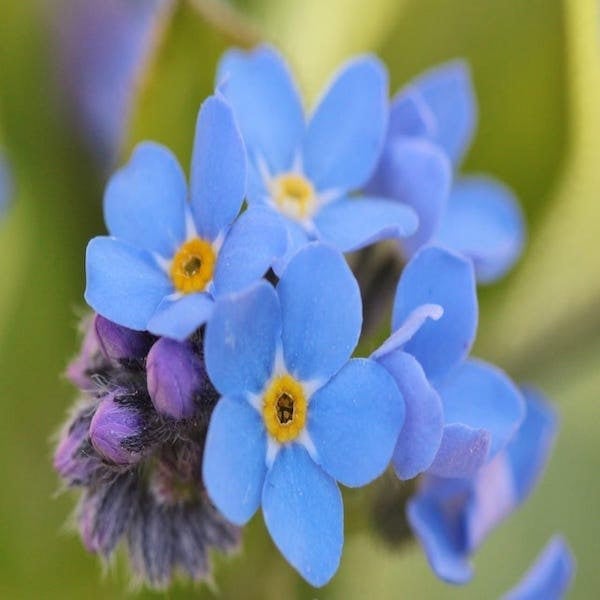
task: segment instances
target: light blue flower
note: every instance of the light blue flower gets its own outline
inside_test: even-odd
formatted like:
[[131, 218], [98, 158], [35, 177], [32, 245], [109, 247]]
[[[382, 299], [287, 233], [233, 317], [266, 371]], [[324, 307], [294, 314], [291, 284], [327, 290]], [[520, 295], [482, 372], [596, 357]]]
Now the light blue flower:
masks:
[[559, 600], [564, 597], [572, 583], [575, 572], [575, 560], [571, 551], [564, 539], [560, 536], [554, 536], [537, 558], [534, 564], [516, 586], [506, 594], [502, 596], [502, 600]]
[[64, 4], [54, 14], [57, 19], [56, 29], [57, 33], [56, 60], [66, 101], [92, 151], [101, 162], [108, 165], [114, 161], [125, 131], [126, 121], [135, 91], [135, 86], [145, 65], [162, 20], [173, 0], [147, 0], [133, 2], [129, 0], [78, 0]]
[[425, 471], [448, 477], [462, 477], [471, 475], [492, 458], [505, 446], [522, 421], [524, 409], [521, 394], [504, 373], [485, 362], [467, 358], [475, 338], [478, 312], [473, 265], [468, 259], [442, 248], [430, 246], [419, 250], [408, 263], [399, 282], [394, 303], [392, 323], [393, 334], [372, 354], [394, 377], [406, 402], [406, 418], [393, 456], [393, 465], [400, 479], [409, 479]]
[[218, 87], [232, 105], [249, 155], [249, 180], [248, 195], [250, 204], [266, 206], [286, 216], [289, 240], [288, 257], [310, 240], [318, 239], [331, 243], [343, 252], [354, 250], [384, 238], [408, 236], [416, 230], [417, 220], [412, 208], [377, 197], [350, 198], [366, 181], [375, 167], [384, 139], [388, 115], [387, 100], [387, 77], [384, 67], [376, 58], [366, 56], [354, 59], [340, 69], [307, 122], [295, 85], [281, 56], [268, 47], [260, 47], [247, 54], [237, 50], [227, 52], [221, 60], [218, 71]]
[[525, 234], [524, 220], [516, 197], [504, 184], [486, 175], [458, 175], [450, 191], [449, 186], [452, 168], [457, 171], [473, 137], [477, 119], [476, 101], [468, 68], [463, 62], [454, 61], [431, 70], [420, 76], [399, 92], [392, 102], [386, 142], [378, 167], [366, 188], [367, 192], [395, 198], [413, 207], [419, 216], [419, 228], [413, 236], [401, 241], [402, 250], [409, 257], [424, 244], [433, 243], [443, 245], [460, 252], [473, 261], [478, 281], [484, 283], [492, 282], [503, 276], [514, 264], [522, 252]]
[[12, 178], [7, 160], [2, 150], [0, 148], [0, 218], [4, 215], [10, 203], [13, 192], [13, 185]]
[[[481, 468], [470, 478], [445, 478], [427, 475], [422, 482], [419, 492], [408, 504], [407, 513], [413, 531], [423, 546], [431, 566], [439, 577], [452, 583], [465, 583], [473, 576], [469, 559], [492, 529], [525, 500], [539, 479], [549, 455], [557, 430], [557, 420], [553, 410], [536, 391], [525, 387], [523, 391], [526, 401], [526, 417], [519, 429], [503, 450], [497, 453], [496, 457]], [[472, 394], [466, 399], [470, 404], [476, 398]]]
[[243, 202], [246, 173], [244, 148], [230, 108], [223, 99], [213, 96], [205, 101], [199, 112], [191, 168], [190, 202], [184, 174], [173, 154], [164, 146], [146, 142], [137, 147], [129, 163], [112, 177], [105, 192], [104, 215], [110, 236], [91, 239], [87, 249], [86, 262], [87, 284], [84, 298], [101, 315], [120, 325], [182, 340], [210, 318], [216, 296], [240, 290], [261, 276], [285, 249], [285, 231], [274, 214], [260, 207], [251, 207], [234, 223]]
[[403, 400], [391, 376], [372, 359], [349, 359], [359, 337], [362, 319], [360, 293], [357, 283], [341, 255], [334, 248], [319, 243], [307, 245], [289, 261], [276, 288], [264, 281], [254, 285], [250, 290], [220, 300], [206, 329], [205, 354], [208, 375], [222, 396], [212, 414], [204, 452], [203, 477], [209, 496], [220, 511], [234, 524], [245, 524], [261, 506], [267, 528], [284, 557], [314, 586], [324, 585], [338, 569], [343, 543], [343, 506], [337, 482], [353, 487], [365, 485], [381, 474], [389, 463], [404, 416]]

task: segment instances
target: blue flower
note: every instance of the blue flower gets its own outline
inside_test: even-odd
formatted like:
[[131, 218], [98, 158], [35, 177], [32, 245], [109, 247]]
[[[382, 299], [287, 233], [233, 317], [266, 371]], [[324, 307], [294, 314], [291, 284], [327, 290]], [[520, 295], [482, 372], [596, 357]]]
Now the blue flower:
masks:
[[503, 596], [501, 600], [559, 600], [565, 596], [574, 578], [575, 566], [575, 560], [570, 549], [562, 537], [554, 536], [536, 560], [535, 563], [516, 586]]
[[399, 282], [393, 308], [392, 329], [394, 333], [372, 354], [394, 377], [406, 402], [406, 417], [393, 457], [394, 468], [401, 479], [409, 479], [424, 471], [447, 477], [468, 477], [494, 457], [507, 443], [522, 421], [524, 408], [521, 394], [505, 374], [495, 367], [480, 360], [466, 359], [475, 338], [478, 312], [473, 266], [469, 260], [442, 248], [430, 246], [419, 250], [408, 263]]
[[408, 257], [425, 243], [441, 244], [462, 253], [474, 262], [478, 282], [492, 282], [503, 276], [515, 263], [523, 249], [525, 228], [522, 214], [514, 194], [502, 183], [486, 175], [458, 176], [450, 191], [451, 170], [458, 170], [472, 139], [476, 124], [476, 102], [467, 65], [458, 60], [436, 68], [422, 75], [398, 93], [392, 102], [387, 137], [381, 159], [371, 180], [366, 187], [367, 192], [395, 198], [413, 207], [419, 216], [419, 228], [415, 234], [401, 242], [403, 250]]
[[285, 215], [289, 238], [288, 257], [310, 240], [319, 239], [330, 243], [345, 253], [387, 237], [400, 237], [412, 234], [417, 228], [416, 214], [409, 207], [377, 197], [350, 198], [349, 194], [358, 190], [366, 181], [375, 167], [384, 139], [388, 115], [387, 102], [387, 75], [381, 63], [373, 57], [361, 57], [349, 62], [339, 71], [307, 122], [297, 90], [282, 58], [272, 48], [260, 47], [248, 54], [235, 50], [226, 53], [219, 64], [218, 87], [232, 105], [249, 155], [249, 180], [248, 195], [250, 204], [266, 206]]
[[[465, 583], [473, 576], [469, 558], [492, 529], [526, 499], [539, 479], [550, 452], [557, 429], [557, 420], [553, 411], [536, 391], [525, 387], [523, 391], [526, 401], [526, 417], [518, 431], [501, 452], [469, 478], [444, 478], [431, 475], [426, 476], [418, 493], [408, 504], [407, 512], [411, 527], [423, 546], [433, 570], [441, 578], [452, 583]], [[474, 400], [472, 395], [467, 401]]]
[[3, 153], [0, 148], [0, 218], [3, 216], [8, 207], [11, 200], [13, 189], [12, 179], [8, 164]]
[[57, 59], [62, 86], [66, 94], [66, 99], [87, 141], [97, 157], [103, 164], [110, 164], [114, 160], [123, 137], [129, 109], [139, 75], [145, 64], [163, 17], [167, 14], [168, 0], [146, 0], [142, 2], [132, 2], [128, 0], [106, 0], [100, 3], [93, 0], [79, 0], [66, 5], [58, 13]]
[[206, 330], [205, 353], [208, 375], [222, 396], [212, 415], [204, 451], [203, 478], [209, 495], [219, 510], [234, 524], [245, 524], [261, 505], [266, 526], [283, 556], [313, 585], [322, 586], [332, 577], [339, 564], [343, 542], [343, 506], [337, 482], [353, 487], [365, 485], [383, 472], [388, 465], [405, 414], [402, 399], [391, 376], [372, 359], [349, 359], [359, 337], [362, 317], [359, 287], [341, 255], [334, 248], [317, 243], [300, 250], [286, 266], [276, 289], [266, 282], [259, 282], [247, 291], [219, 301]]
[[262, 276], [271, 264], [285, 249], [285, 231], [274, 214], [260, 207], [251, 207], [232, 225], [241, 207], [244, 195], [246, 173], [244, 148], [230, 108], [222, 98], [210, 97], [202, 106], [198, 118], [191, 168], [190, 203], [184, 173], [172, 153], [164, 147], [154, 143], [143, 143], [137, 147], [129, 163], [112, 177], [107, 187], [104, 200], [105, 220], [111, 237], [98, 237], [91, 240], [87, 249], [86, 263], [87, 285], [84, 298], [96, 311], [113, 322], [135, 330], [143, 330], [181, 340], [207, 321], [212, 311], [215, 297], [240, 290]]

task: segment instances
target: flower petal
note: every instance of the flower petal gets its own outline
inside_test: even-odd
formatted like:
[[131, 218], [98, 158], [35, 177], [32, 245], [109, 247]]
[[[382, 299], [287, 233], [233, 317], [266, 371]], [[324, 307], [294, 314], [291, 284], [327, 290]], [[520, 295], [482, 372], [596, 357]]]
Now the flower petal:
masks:
[[303, 160], [304, 170], [318, 191], [333, 189], [343, 192], [359, 188], [371, 174], [376, 164], [384, 140], [387, 123], [387, 75], [384, 67], [378, 59], [366, 56], [349, 62], [338, 72], [316, 108], [309, 122], [303, 149]]
[[424, 139], [401, 137], [386, 145], [374, 176], [366, 188], [368, 193], [392, 198], [416, 210], [419, 222], [416, 232], [402, 241], [401, 246], [409, 257], [424, 244], [430, 241], [438, 231], [442, 217], [445, 211], [452, 180], [452, 169], [447, 157], [439, 147]]
[[233, 222], [241, 207], [244, 198], [246, 179], [246, 156], [244, 146], [230, 106], [221, 97], [211, 96], [202, 105], [198, 114], [191, 167], [191, 206], [198, 232], [202, 238], [212, 241]]
[[149, 251], [158, 253], [166, 258], [170, 258], [174, 253], [185, 237], [185, 209], [187, 188], [184, 174], [176, 158], [168, 148], [152, 142], [143, 142], [136, 147], [129, 162], [112, 176], [107, 186], [104, 197], [104, 216], [107, 227], [111, 235], [119, 239]]
[[493, 282], [503, 276], [514, 264], [523, 250], [525, 234], [524, 219], [516, 197], [508, 188], [496, 180], [481, 175], [460, 178], [452, 190], [446, 211], [442, 219], [440, 229], [436, 241], [465, 255], [473, 260], [478, 281], [485, 283]]
[[279, 257], [283, 256], [287, 243], [287, 230], [282, 219], [276, 211], [261, 206], [251, 206], [236, 220], [228, 234], [219, 253], [214, 280], [216, 295], [221, 295], [242, 290], [250, 284], [260, 278]]
[[263, 159], [272, 175], [290, 169], [304, 132], [304, 117], [301, 102], [295, 85], [284, 61], [280, 54], [270, 47], [261, 46], [249, 53], [233, 50], [224, 54], [218, 68], [218, 76], [219, 88], [231, 105], [247, 149], [250, 160], [256, 168], [258, 160]]
[[204, 450], [202, 478], [208, 493], [212, 501], [223, 515], [234, 524], [243, 525], [251, 518], [260, 505], [262, 490], [266, 472], [266, 436], [263, 422], [257, 411], [243, 398], [224, 396], [218, 402], [211, 416]]
[[491, 433], [485, 429], [476, 429], [460, 423], [452, 423], [444, 426], [442, 438], [440, 446], [433, 462], [429, 468], [428, 472], [441, 477], [458, 478], [472, 477], [485, 463], [488, 458], [491, 442]]
[[163, 298], [174, 291], [169, 279], [158, 266], [150, 254], [131, 245], [109, 237], [96, 237], [89, 241], [86, 252], [86, 281], [85, 300], [95, 311], [113, 322], [135, 330], [146, 330], [148, 321]]
[[[462, 522], [459, 514], [453, 507], [453, 503], [449, 502], [446, 510], [443, 504], [444, 497], [425, 492], [418, 494], [407, 503], [407, 517], [413, 531], [423, 547], [427, 556], [428, 561], [438, 577], [450, 583], [463, 584], [471, 579], [473, 571], [463, 546], [463, 539]], [[464, 486], [462, 481], [448, 480], [444, 483], [447, 488], [444, 495], [452, 501]]]
[[444, 422], [442, 404], [438, 394], [428, 381], [421, 367], [414, 357], [399, 350], [380, 357], [378, 361], [393, 377], [404, 399], [406, 410], [405, 420], [397, 440], [392, 459], [393, 466], [399, 478], [405, 480], [415, 477], [427, 469], [433, 461], [441, 443]]
[[437, 125], [435, 116], [418, 90], [411, 86], [407, 86], [395, 95], [391, 102], [388, 129], [388, 141], [399, 136], [422, 137], [429, 137], [435, 133]]
[[575, 570], [575, 559], [565, 540], [560, 536], [554, 536], [537, 558], [535, 562], [518, 584], [506, 594], [502, 596], [502, 600], [534, 600], [538, 599], [551, 600], [559, 600], [565, 596], [573, 581]]
[[488, 459], [492, 459], [512, 438], [524, 419], [525, 411], [525, 404], [521, 393], [504, 372], [490, 364], [477, 360], [468, 360], [457, 369], [438, 389], [444, 408], [445, 421], [450, 424], [455, 423], [466, 425], [473, 429], [484, 429], [490, 432], [491, 444]]
[[437, 320], [443, 316], [444, 312], [442, 306], [435, 304], [423, 304], [414, 309], [408, 316], [404, 322], [372, 353], [371, 358], [379, 359], [402, 348], [419, 330], [428, 319]]
[[305, 229], [297, 222], [284, 217], [282, 219], [285, 225], [286, 231], [286, 249], [284, 255], [277, 260], [273, 265], [273, 269], [279, 277], [291, 259], [296, 253], [311, 241], [309, 235]]
[[277, 296], [272, 286], [262, 280], [241, 293], [229, 295], [218, 300], [213, 314], [207, 326], [205, 336], [205, 356], [207, 371], [212, 382], [222, 395], [230, 395], [249, 392], [258, 393], [271, 375], [274, 363], [276, 347], [280, 340], [281, 326], [280, 308]]
[[297, 444], [290, 444], [282, 447], [265, 481], [262, 498], [263, 513], [266, 526], [278, 548], [291, 565], [313, 586], [320, 587], [329, 581], [337, 569], [340, 561], [343, 543], [343, 509], [341, 493], [334, 480], [315, 464], [303, 447]]
[[439, 304], [444, 310], [443, 316], [437, 321], [428, 320], [405, 346], [404, 350], [414, 356], [420, 363], [430, 381], [440, 380], [467, 356], [475, 337], [478, 313], [474, 274], [471, 261], [437, 247], [427, 247], [419, 251], [406, 266], [399, 282], [394, 303], [392, 329], [396, 330], [415, 308], [423, 304]]
[[343, 252], [347, 252], [358, 249], [386, 238], [402, 238], [406, 237], [415, 231], [418, 225], [417, 218], [413, 210], [409, 206], [386, 199], [362, 197], [358, 199], [345, 198], [325, 206], [315, 217], [315, 223], [323, 241], [330, 243]]
[[515, 488], [520, 502], [527, 497], [538, 480], [548, 460], [558, 429], [558, 418], [553, 408], [538, 391], [530, 387], [523, 387], [521, 390], [525, 399], [526, 407], [525, 419], [514, 437], [509, 443], [506, 450], [507, 458], [511, 465]]
[[168, 297], [164, 298], [149, 321], [147, 329], [154, 334], [168, 337], [176, 340], [183, 341], [202, 325], [208, 321], [214, 309], [214, 301], [208, 293], [194, 293], [174, 298]]
[[280, 300], [283, 325], [282, 337], [285, 362], [290, 373], [301, 380], [328, 379], [347, 362], [358, 341], [362, 320], [362, 311], [360, 293], [357, 282], [341, 254], [329, 246], [314, 242], [298, 252], [291, 260], [282, 275], [277, 288]]
[[429, 71], [422, 75], [412, 82], [412, 86], [418, 90], [436, 118], [436, 133], [432, 138], [434, 142], [441, 145], [450, 157], [455, 167], [460, 163], [470, 144], [475, 130], [477, 118], [477, 111], [476, 100], [472, 86], [470, 73], [467, 64], [461, 61], [452, 61]]
[[355, 487], [365, 485], [381, 474], [388, 467], [404, 418], [404, 403], [394, 380], [386, 370], [374, 361], [367, 359], [352, 359], [325, 385], [313, 394], [309, 407], [308, 431], [316, 449], [318, 462], [327, 473], [345, 485]]

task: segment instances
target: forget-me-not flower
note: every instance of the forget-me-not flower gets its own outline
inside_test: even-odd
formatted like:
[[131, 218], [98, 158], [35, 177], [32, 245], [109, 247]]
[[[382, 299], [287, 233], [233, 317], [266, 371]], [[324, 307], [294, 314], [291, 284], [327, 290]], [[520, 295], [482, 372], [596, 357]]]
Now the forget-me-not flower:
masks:
[[86, 260], [87, 284], [85, 294], [86, 301], [101, 315], [120, 325], [182, 340], [209, 319], [216, 296], [240, 290], [261, 276], [285, 249], [285, 231], [277, 216], [261, 207], [252, 207], [234, 222], [243, 203], [246, 175], [244, 148], [230, 108], [222, 98], [214, 95], [203, 103], [198, 117], [191, 169], [190, 200], [183, 171], [171, 151], [156, 143], [143, 143], [137, 147], [129, 163], [112, 177], [105, 192], [104, 213], [110, 237], [96, 237], [88, 245]]
[[491, 365], [467, 358], [476, 333], [478, 311], [473, 266], [468, 259], [442, 248], [430, 246], [420, 250], [408, 263], [399, 282], [393, 307], [392, 328], [394, 334], [372, 354], [395, 378], [406, 402], [406, 417], [394, 454], [393, 465], [400, 479], [409, 479], [426, 470], [447, 477], [469, 476], [497, 454], [512, 436], [523, 418], [523, 401], [519, 392], [505, 374]]
[[478, 282], [493, 282], [505, 274], [514, 264], [522, 252], [525, 230], [522, 213], [514, 194], [504, 184], [486, 175], [458, 175], [448, 195], [451, 171], [457, 171], [470, 144], [475, 130], [477, 108], [468, 68], [462, 61], [454, 61], [426, 72], [400, 91], [392, 101], [386, 142], [378, 167], [366, 188], [367, 192], [395, 198], [413, 207], [419, 216], [419, 227], [414, 235], [401, 241], [402, 250], [409, 257], [422, 245], [428, 243], [440, 244], [464, 254], [474, 262]]
[[[537, 392], [525, 387], [523, 393], [526, 400], [526, 417], [517, 432], [502, 451], [469, 478], [456, 478], [438, 477], [427, 474], [418, 493], [408, 504], [407, 513], [413, 531], [423, 546], [433, 570], [440, 578], [453, 583], [465, 583], [473, 576], [469, 559], [492, 529], [525, 500], [539, 479], [550, 453], [557, 429], [557, 420], [553, 410]], [[472, 395], [465, 399], [471, 403], [476, 398]]]
[[566, 594], [573, 581], [575, 570], [575, 560], [571, 551], [565, 540], [557, 534], [549, 542], [528, 571], [517, 585], [506, 594], [500, 600], [561, 600]]
[[310, 240], [317, 239], [328, 242], [344, 252], [357, 249], [383, 238], [411, 235], [417, 228], [415, 212], [407, 206], [377, 197], [349, 198], [365, 183], [375, 167], [383, 144], [388, 116], [386, 70], [376, 58], [364, 56], [350, 61], [336, 75], [307, 121], [298, 92], [283, 59], [272, 48], [260, 47], [248, 53], [236, 50], [227, 52], [221, 60], [218, 72], [218, 87], [233, 107], [249, 155], [249, 175], [248, 198], [250, 203], [266, 206], [284, 215], [289, 236], [288, 257]]
[[317, 242], [299, 251], [285, 267], [276, 289], [266, 282], [256, 283], [250, 290], [220, 300], [206, 329], [205, 356], [208, 375], [222, 396], [212, 414], [204, 452], [203, 478], [209, 495], [219, 510], [234, 524], [245, 524], [261, 506], [267, 528], [284, 557], [314, 586], [324, 585], [338, 569], [343, 543], [343, 505], [337, 482], [353, 487], [365, 485], [381, 474], [389, 463], [404, 416], [403, 400], [393, 379], [375, 360], [350, 358], [359, 337], [362, 319], [359, 287], [340, 253], [331, 247]]
[[172, 4], [172, 0], [147, 0], [135, 2], [128, 0], [105, 0], [99, 3], [94, 0], [78, 0], [63, 4], [52, 13], [56, 16], [57, 44], [56, 61], [67, 103], [90, 148], [102, 163], [108, 165], [114, 161], [123, 138], [137, 82], [158, 37], [161, 22]]

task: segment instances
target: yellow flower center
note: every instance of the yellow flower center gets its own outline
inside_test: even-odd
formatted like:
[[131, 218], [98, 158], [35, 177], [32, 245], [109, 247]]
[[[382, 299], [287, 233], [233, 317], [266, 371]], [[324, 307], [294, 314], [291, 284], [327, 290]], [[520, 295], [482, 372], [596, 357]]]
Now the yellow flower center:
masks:
[[179, 292], [186, 293], [199, 292], [204, 290], [206, 286], [212, 279], [216, 260], [216, 256], [211, 244], [200, 238], [194, 238], [181, 245], [174, 257], [171, 266], [170, 275], [174, 286]]
[[263, 417], [267, 431], [277, 442], [282, 443], [294, 440], [304, 428], [306, 421], [307, 403], [302, 385], [289, 374], [286, 374], [275, 378], [271, 381], [263, 397]]
[[315, 212], [316, 206], [316, 197], [314, 189], [310, 181], [301, 175], [294, 173], [287, 173], [276, 178], [273, 183], [273, 197], [275, 202], [282, 212], [288, 216], [297, 220], [303, 220], [311, 216]]

